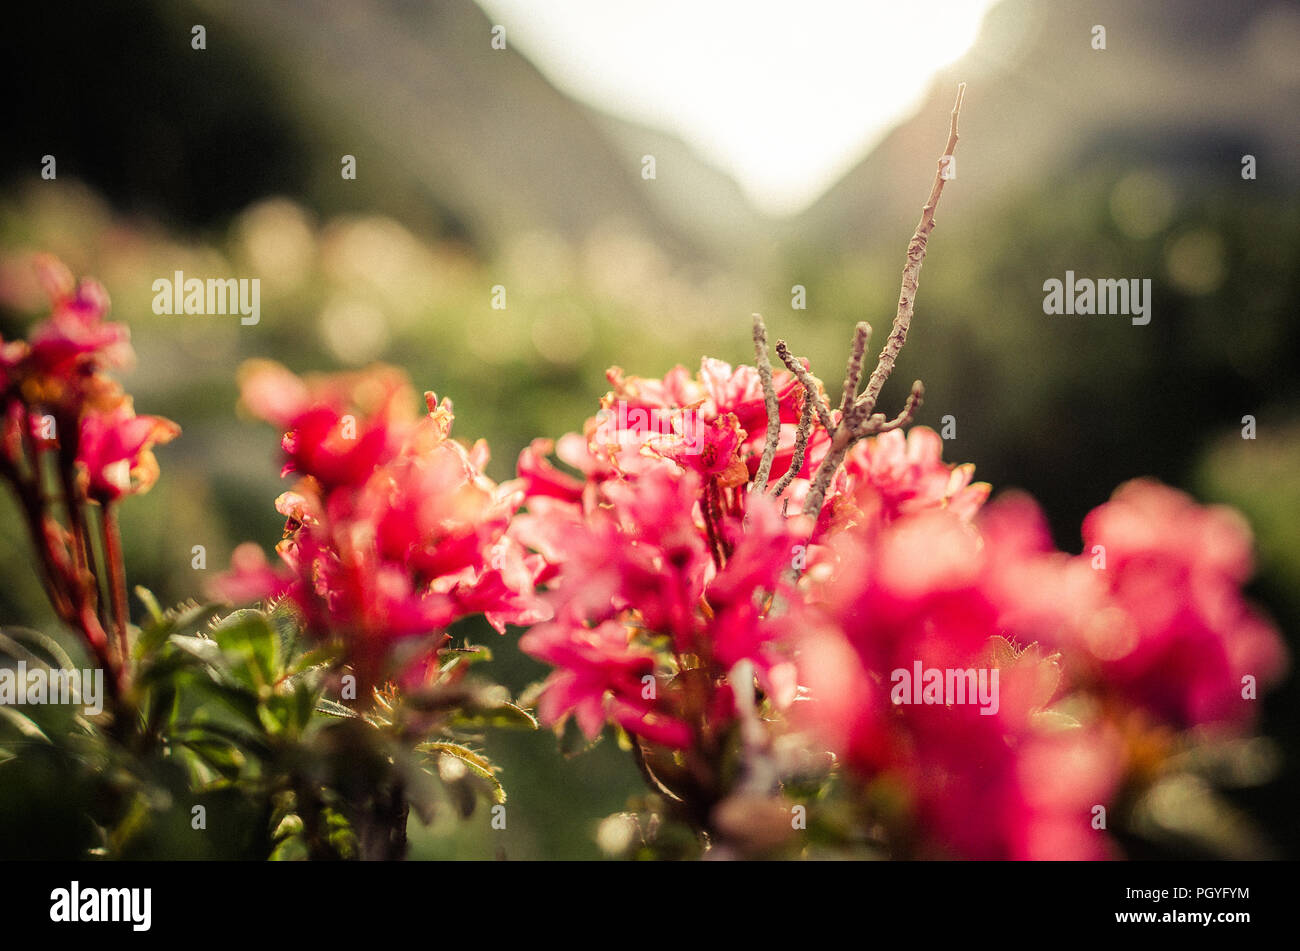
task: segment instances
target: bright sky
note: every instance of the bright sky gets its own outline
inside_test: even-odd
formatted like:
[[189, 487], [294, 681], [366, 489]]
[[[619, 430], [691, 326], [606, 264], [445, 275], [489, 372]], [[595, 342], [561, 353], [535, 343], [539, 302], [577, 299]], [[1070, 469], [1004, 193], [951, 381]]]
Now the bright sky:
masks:
[[507, 42], [533, 62], [559, 89], [605, 111], [676, 133], [715, 164], [732, 174], [757, 204], [773, 214], [792, 214], [807, 206], [846, 171], [897, 122], [915, 110], [935, 71], [959, 58], [972, 43], [991, 0], [631, 0], [477, 0], [493, 21], [505, 25]]

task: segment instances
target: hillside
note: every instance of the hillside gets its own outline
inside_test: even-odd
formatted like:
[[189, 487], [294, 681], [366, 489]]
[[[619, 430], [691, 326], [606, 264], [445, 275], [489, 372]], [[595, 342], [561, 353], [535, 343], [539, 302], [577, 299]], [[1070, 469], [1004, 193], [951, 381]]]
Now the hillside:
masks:
[[[943, 138], [942, 124], [958, 80], [970, 83], [962, 124], [963, 140], [958, 152], [958, 176], [969, 184], [945, 195], [945, 211], [952, 216], [960, 207], [995, 205], [1023, 183], [1046, 180], [1103, 161], [1153, 164], [1189, 176], [1239, 180], [1241, 154], [1255, 154], [1273, 187], [1294, 181], [1300, 170], [1292, 158], [1300, 135], [1300, 118], [1293, 107], [1300, 88], [1300, 17], [1294, 6], [1261, 0], [1221, 3], [1214, 0], [1171, 0], [1156, 7], [1117, 0], [1062, 4], [1053, 0], [1006, 0], [991, 10], [971, 51], [936, 77], [925, 103], [812, 207], [785, 226], [787, 240], [845, 251], [868, 243], [868, 234], [905, 235], [913, 226]], [[1106, 26], [1106, 50], [1091, 48], [1092, 26]]]

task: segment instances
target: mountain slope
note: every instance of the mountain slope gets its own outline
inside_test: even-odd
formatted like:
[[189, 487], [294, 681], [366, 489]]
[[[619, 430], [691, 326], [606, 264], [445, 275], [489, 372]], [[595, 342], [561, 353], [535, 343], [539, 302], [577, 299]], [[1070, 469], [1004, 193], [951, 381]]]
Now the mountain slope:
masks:
[[[937, 76], [921, 109], [887, 136], [860, 164], [786, 228], [788, 239], [843, 251], [866, 244], [872, 232], [893, 236], [910, 233], [944, 141], [947, 117], [957, 81], [969, 82], [956, 167], [963, 186], [946, 191], [941, 215], [1003, 198], [1021, 182], [1046, 180], [1107, 158], [1175, 167], [1194, 174], [1239, 178], [1241, 154], [1256, 154], [1264, 176], [1295, 178], [1294, 150], [1300, 139], [1300, 121], [1293, 107], [1300, 84], [1294, 64], [1300, 61], [1300, 18], [1292, 6], [1268, 0], [1243, 0], [1228, 5], [1208, 0], [1170, 0], [1157, 6], [1110, 0], [1066, 4], [1049, 0], [1007, 0], [991, 10], [971, 51]], [[1106, 27], [1106, 50], [1092, 49], [1093, 25]]]
[[[296, 110], [322, 131], [329, 146], [358, 156], [358, 184], [366, 175], [408, 179], [446, 204], [468, 231], [490, 248], [519, 232], [544, 228], [576, 241], [612, 224], [650, 238], [675, 260], [731, 257], [728, 247], [694, 219], [664, 210], [656, 193], [666, 189], [663, 181], [642, 181], [639, 151], [610, 140], [611, 121], [568, 99], [508, 44], [505, 50], [492, 48], [492, 21], [469, 0], [441, 0], [437, 3], [379, 0], [362, 6], [350, 0], [308, 0], [292, 4], [266, 4], [256, 0], [222, 3], [200, 3], [205, 12], [278, 62], [283, 91]], [[321, 184], [338, 176], [338, 154], [316, 156]], [[699, 162], [682, 149], [679, 160]]]

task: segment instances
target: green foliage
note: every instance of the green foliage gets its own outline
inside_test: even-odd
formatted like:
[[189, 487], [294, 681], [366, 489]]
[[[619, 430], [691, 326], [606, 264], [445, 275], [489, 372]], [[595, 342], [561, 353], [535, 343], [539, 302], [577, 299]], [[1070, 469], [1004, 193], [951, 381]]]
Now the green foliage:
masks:
[[[428, 824], [443, 812], [466, 818], [480, 799], [496, 804], [506, 801], [496, 765], [472, 746], [489, 726], [536, 729], [536, 721], [500, 688], [467, 674], [490, 654], [474, 648], [447, 649], [430, 681], [412, 690], [389, 686], [353, 706], [325, 696], [338, 686], [337, 651], [306, 642], [297, 618], [286, 604], [220, 615], [215, 606], [190, 603], [163, 611], [150, 591], [136, 589], [148, 617], [133, 633], [134, 676], [122, 697], [96, 717], [77, 705], [0, 706], [0, 858], [89, 858], [313, 859], [400, 858], [405, 854], [408, 813]], [[78, 645], [29, 629], [6, 629], [0, 633], [0, 663], [73, 672], [83, 667]]]

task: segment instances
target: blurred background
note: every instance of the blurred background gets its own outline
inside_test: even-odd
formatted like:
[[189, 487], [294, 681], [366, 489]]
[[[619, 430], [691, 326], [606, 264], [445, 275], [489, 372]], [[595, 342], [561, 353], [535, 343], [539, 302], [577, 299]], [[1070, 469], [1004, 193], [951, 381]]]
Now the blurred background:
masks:
[[[528, 439], [578, 429], [606, 388], [606, 366], [653, 377], [706, 355], [748, 363], [753, 310], [836, 387], [854, 322], [868, 319], [880, 340], [893, 314], [903, 258], [944, 142], [956, 82], [968, 82], [956, 181], [945, 191], [921, 284], [913, 332], [885, 401], [899, 406], [912, 378], [926, 381], [925, 424], [956, 420], [946, 458], [976, 463], [979, 479], [1029, 490], [1046, 506], [1060, 547], [1079, 551], [1079, 520], [1125, 479], [1148, 474], [1243, 511], [1257, 532], [1259, 571], [1251, 593], [1278, 621], [1295, 653], [1300, 610], [1300, 205], [1300, 8], [1273, 0], [1115, 0], [809, 4], [529, 4], [512, 0], [354, 0], [74, 3], [53, 1], [9, 8], [0, 44], [7, 119], [0, 159], [0, 334], [19, 337], [42, 310], [29, 255], [48, 250], [108, 286], [117, 319], [130, 325], [139, 364], [124, 380], [140, 411], [175, 418], [184, 436], [160, 451], [161, 482], [123, 511], [130, 579], [172, 602], [196, 595], [241, 539], [272, 546], [279, 536], [277, 432], [236, 416], [234, 370], [246, 357], [270, 356], [301, 372], [392, 362], [456, 404], [456, 435], [490, 440], [493, 478], [507, 479]], [[491, 833], [484, 813], [465, 824], [412, 829], [415, 857], [596, 858], [595, 826], [642, 787], [631, 759], [611, 742], [567, 760], [542, 733], [489, 738], [510, 795], [509, 830]], [[1275, 781], [1232, 796], [1280, 855], [1300, 856], [1300, 829], [1288, 816], [1300, 790], [1296, 679], [1263, 701], [1263, 730], [1282, 752]], [[174, 273], [261, 279], [261, 319], [153, 315], [151, 283]], [[1044, 316], [1042, 283], [1077, 276], [1151, 279], [1152, 321]], [[9, 497], [0, 500], [0, 623], [52, 625]], [[495, 676], [519, 690], [545, 672], [488, 630], [463, 632], [493, 648]], [[340, 176], [342, 155], [356, 156], [356, 180]], [[206, 546], [207, 569], [191, 568], [193, 545]], [[41, 179], [43, 156], [56, 156], [57, 179]], [[1244, 415], [1257, 419], [1257, 439], [1242, 439]], [[206, 49], [192, 48], [193, 25], [205, 26]], [[1093, 49], [1094, 25], [1105, 26], [1106, 49]], [[506, 288], [506, 308], [492, 308], [494, 286]]]

